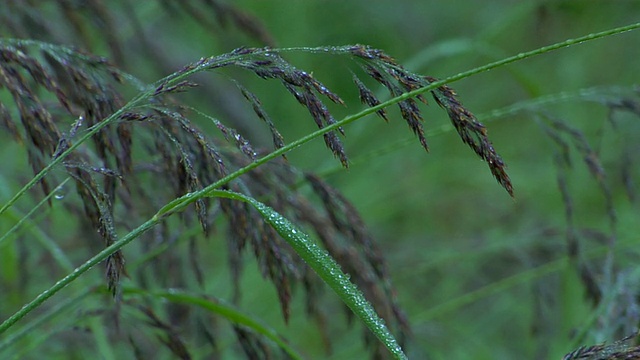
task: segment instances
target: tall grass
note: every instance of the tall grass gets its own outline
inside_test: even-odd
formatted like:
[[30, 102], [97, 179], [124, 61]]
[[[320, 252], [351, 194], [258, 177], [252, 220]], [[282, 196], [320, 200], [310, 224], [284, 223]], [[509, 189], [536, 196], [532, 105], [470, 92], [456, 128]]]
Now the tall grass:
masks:
[[[2, 178], [14, 192], [0, 209], [1, 218], [16, 220], [0, 239], [5, 259], [3, 300], [0, 349], [9, 356], [19, 357], [38, 348], [65, 353], [55, 343], [76, 345], [73, 334], [79, 330], [93, 340], [91, 347], [79, 346], [78, 355], [94, 347], [105, 358], [173, 356], [182, 358], [226, 356], [307, 358], [306, 350], [242, 308], [243, 298], [254, 290], [241, 286], [248, 253], [253, 255], [258, 272], [274, 287], [282, 320], [287, 323], [304, 313], [317, 324], [317, 337], [328, 353], [334, 341], [336, 310], [323, 294], [326, 283], [345, 305], [347, 319], [355, 315], [365, 326], [365, 343], [373, 358], [407, 358], [402, 346], [416, 341], [410, 324], [424, 323], [510, 287], [564, 269], [567, 287], [573, 295], [583, 288], [596, 316], [603, 316], [625, 287], [615, 282], [633, 280], [615, 261], [618, 218], [613, 190], [597, 147], [582, 130], [547, 109], [549, 103], [594, 101], [612, 112], [640, 113], [633, 88], [595, 88], [522, 102], [478, 117], [465, 107], [449, 84], [515, 62], [577, 44], [637, 29], [640, 23], [585, 35], [511, 56], [440, 80], [407, 70], [384, 51], [362, 45], [286, 48], [242, 47], [221, 55], [204, 57], [149, 85], [121, 69], [127, 61], [125, 45], [108, 33], [115, 28], [110, 10], [92, 3], [82, 10], [99, 20], [115, 62], [77, 50], [43, 41], [6, 38], [0, 41], [1, 120], [8, 138], [18, 143], [35, 175], [23, 184], [6, 173]], [[353, 164], [343, 143], [350, 124], [374, 114], [390, 123], [402, 118], [422, 148], [429, 151], [428, 135], [452, 130], [487, 165], [489, 172], [509, 195], [517, 194], [502, 157], [494, 147], [484, 124], [509, 116], [530, 116], [555, 149], [554, 165], [564, 213], [566, 252], [542, 246], [526, 259], [540, 266], [497, 282], [409, 317], [401, 307], [386, 256], [353, 204], [319, 174], [294, 167], [287, 158], [288, 153], [320, 137], [343, 169]], [[299, 69], [286, 57], [298, 53], [345, 62], [364, 110], [337, 117], [348, 102], [316, 78], [313, 71]], [[307, 112], [292, 118], [309, 117], [318, 129], [291, 141], [286, 139], [286, 119], [272, 119], [267, 103], [244, 83], [246, 72], [260, 77], [273, 89], [282, 89]], [[570, 185], [574, 156], [579, 156], [589, 177], [597, 183], [609, 232], [595, 231], [579, 226]], [[224, 73], [223, 99], [242, 98], [246, 104], [221, 117], [188, 102], [199, 93], [203, 73]], [[210, 3], [219, 22], [231, 21], [248, 35], [265, 44], [274, 42], [258, 19], [236, 7], [215, 1]], [[46, 222], [36, 226], [46, 250], [25, 247], [21, 230], [37, 212], [62, 214], [55, 232], [46, 231]], [[584, 346], [566, 355], [566, 359], [632, 356], [638, 351], [624, 339], [612, 345]], [[228, 298], [207, 292], [217, 280], [220, 267], [207, 261], [212, 243], [226, 241]], [[446, 113], [452, 125], [433, 130], [424, 125], [422, 104], [428, 103], [427, 92]], [[60, 10], [88, 46], [92, 36], [79, 11], [60, 1]], [[621, 165], [622, 182], [628, 199], [636, 198], [631, 157]], [[406, 142], [384, 145], [364, 156], [371, 161], [405, 146]], [[16, 208], [26, 196], [39, 198], [36, 185], [45, 196], [25, 215]], [[212, 25], [185, 1], [179, 6], [205, 26]], [[6, 4], [5, 10], [41, 17], [38, 7], [15, 8]], [[267, 134], [271, 147], [254, 146], [253, 132]], [[622, 338], [620, 331], [632, 332], [623, 318], [607, 339]], [[41, 254], [34, 272], [21, 253]], [[603, 244], [597, 255], [583, 249], [586, 240]], [[73, 287], [65, 301], [49, 304], [64, 287]], [[296, 309], [295, 290], [305, 292], [304, 309]], [[559, 297], [568, 315], [576, 310], [570, 298]], [[106, 279], [91, 278], [91, 268], [102, 266]], [[571, 345], [577, 348], [592, 319]], [[144, 41], [142, 51], [153, 55], [152, 44]], [[69, 318], [61, 319], [74, 305], [78, 310]], [[550, 253], [567, 255], [548, 263]], [[75, 194], [65, 183], [71, 179], [75, 182]], [[481, 178], [489, 175], [480, 171], [468, 175]], [[70, 228], [72, 239], [59, 232]], [[26, 289], [19, 284], [24, 281], [35, 284]], [[233, 118], [243, 118], [236, 129]], [[60, 280], [46, 286], [51, 276]], [[629, 156], [631, 145], [621, 148]], [[383, 89], [390, 100], [380, 98]], [[414, 275], [428, 270], [412, 269]], [[252, 111], [253, 120], [243, 119]]]

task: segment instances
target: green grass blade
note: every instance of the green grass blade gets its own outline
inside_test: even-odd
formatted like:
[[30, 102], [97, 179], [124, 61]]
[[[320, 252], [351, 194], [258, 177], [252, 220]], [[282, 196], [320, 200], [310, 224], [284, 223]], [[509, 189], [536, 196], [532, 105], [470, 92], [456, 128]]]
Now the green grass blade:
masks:
[[228, 198], [243, 201], [253, 206], [262, 216], [292, 247], [296, 252], [332, 289], [340, 298], [365, 324], [379, 339], [397, 359], [408, 359], [383, 321], [377, 314], [372, 306], [366, 299], [360, 290], [349, 280], [349, 276], [343, 273], [337, 262], [325, 251], [312, 241], [310, 237], [273, 209], [250, 197], [229, 191], [216, 190], [209, 193], [210, 196]]
[[[408, 92], [352, 115], [347, 116], [341, 120], [324, 127], [282, 147], [196, 192], [188, 194], [169, 203], [150, 219], [113, 244], [103, 250], [43, 292], [17, 312], [0, 324], [0, 335], [27, 314], [38, 307], [45, 301], [93, 267], [155, 225], [165, 217], [182, 210], [194, 201], [207, 196], [223, 196], [221, 192], [216, 189], [271, 160], [280, 156], [312, 140], [373, 113], [379, 110], [437, 88], [445, 84], [453, 82], [527, 58], [574, 45], [640, 28], [640, 22], [583, 36], [515, 55], [432, 83], [428, 86]], [[132, 99], [123, 107], [110, 116], [104, 119], [89, 129], [65, 151], [47, 165], [6, 203], [0, 209], [0, 216], [53, 168], [62, 162], [65, 157], [103, 128], [117, 119], [127, 111], [144, 105], [153, 95], [155, 90], [151, 88]], [[209, 63], [204, 66], [196, 66], [187, 71], [175, 73], [159, 81], [154, 85], [170, 86], [193, 74], [212, 68], [214, 64]], [[307, 256], [313, 260], [323, 259], [322, 251], [314, 252], [308, 246], [309, 242], [301, 242], [301, 257]], [[271, 49], [268, 51], [280, 51], [325, 52], [327, 47], [309, 48]], [[374, 329], [378, 324], [384, 331], [375, 334], [382, 336], [389, 331], [383, 323], [371, 322]], [[353, 301], [364, 298], [353, 295], [347, 299]], [[396, 341], [391, 337], [388, 343], [392, 348]], [[340, 281], [334, 281], [332, 287], [340, 285]], [[331, 267], [326, 268], [321, 267], [321, 271], [330, 271]], [[398, 346], [398, 353], [404, 358], [402, 351]], [[352, 286], [345, 275], [346, 285]], [[340, 270], [336, 263], [334, 269]], [[234, 59], [227, 58], [223, 61], [229, 61]], [[359, 308], [362, 312], [365, 308]]]
[[165, 299], [171, 302], [192, 305], [200, 307], [225, 318], [232, 323], [244, 326], [261, 335], [273, 341], [294, 360], [300, 360], [304, 357], [290, 346], [282, 336], [272, 329], [239, 310], [233, 306], [225, 303], [220, 300], [175, 289], [170, 289], [166, 291], [158, 291], [148, 292], [144, 290], [135, 288], [124, 288], [124, 294], [137, 294]]

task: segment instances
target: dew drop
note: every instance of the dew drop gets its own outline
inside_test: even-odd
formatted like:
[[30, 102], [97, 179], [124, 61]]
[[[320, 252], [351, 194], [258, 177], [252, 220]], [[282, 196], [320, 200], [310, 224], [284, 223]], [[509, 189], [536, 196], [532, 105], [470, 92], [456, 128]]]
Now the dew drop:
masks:
[[66, 195], [65, 192], [64, 188], [60, 188], [54, 192], [54, 197], [56, 200], [60, 200], [64, 199], [65, 195]]

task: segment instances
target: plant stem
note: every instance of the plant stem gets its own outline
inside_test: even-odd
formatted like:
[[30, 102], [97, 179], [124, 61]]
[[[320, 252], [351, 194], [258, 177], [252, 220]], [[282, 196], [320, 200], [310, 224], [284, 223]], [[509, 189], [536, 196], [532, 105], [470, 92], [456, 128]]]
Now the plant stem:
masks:
[[[452, 82], [517, 61], [584, 42], [640, 28], [640, 22], [629, 25], [568, 40], [527, 52], [521, 53], [432, 83], [425, 87], [406, 93], [350, 116], [307, 135], [282, 147], [227, 176], [194, 193], [187, 194], [170, 202], [159, 210], [153, 217], [116, 242], [106, 248], [40, 294], [0, 325], [0, 334], [7, 330], [16, 322], [81, 275], [136, 238], [159, 222], [164, 217], [181, 210], [196, 200], [209, 196], [210, 192], [271, 160], [284, 154], [318, 137], [379, 110]], [[0, 215], [5, 211], [72, 151], [94, 134], [112, 122], [125, 112], [138, 106], [147, 99], [153, 96], [155, 89], [151, 89], [138, 95], [123, 107], [107, 118], [94, 126], [83, 136], [58, 157], [54, 159], [0, 209]], [[194, 73], [205, 70], [206, 68], [197, 67], [188, 71], [175, 73], [156, 83], [174, 84]], [[309, 48], [288, 48], [280, 51], [314, 51]]]
[[135, 229], [119, 240], [101, 251], [93, 257], [60, 280], [48, 289], [39, 294], [35, 299], [28, 303], [13, 315], [3, 322], [0, 326], [0, 334], [6, 331], [15, 323], [63, 288], [69, 284], [96, 265], [98, 264], [148, 230], [158, 222], [151, 219]]

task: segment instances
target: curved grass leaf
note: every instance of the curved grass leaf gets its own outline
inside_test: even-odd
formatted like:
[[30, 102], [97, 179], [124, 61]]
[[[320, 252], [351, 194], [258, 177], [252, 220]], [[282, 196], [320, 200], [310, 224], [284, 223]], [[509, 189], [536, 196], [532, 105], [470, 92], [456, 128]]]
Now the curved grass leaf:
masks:
[[[23, 317], [38, 307], [53, 295], [114, 253], [157, 224], [165, 217], [182, 210], [191, 203], [205, 196], [222, 196], [231, 197], [235, 195], [214, 190], [271, 160], [284, 154], [318, 137], [385, 108], [439, 87], [486, 71], [534, 56], [581, 43], [629, 31], [640, 28], [640, 22], [583, 36], [525, 52], [460, 73], [403, 94], [330, 124], [282, 147], [215, 182], [203, 189], [176, 199], [163, 207], [150, 219], [117, 241], [104, 249], [26, 304], [19, 310], [0, 324], [0, 334], [4, 333]], [[91, 128], [63, 152], [54, 159], [26, 184], [8, 201], [0, 207], [0, 216], [31, 188], [80, 145], [99, 131], [132, 109], [143, 106], [160, 89], [177, 84], [188, 76], [213, 68], [216, 64], [198, 62], [155, 83], [156, 87], [150, 87], [133, 98], [123, 107]], [[325, 276], [332, 279], [330, 269], [339, 270], [349, 290], [353, 287], [334, 261], [314, 245], [303, 241], [299, 253], [306, 260], [305, 256], [312, 260], [327, 258], [329, 262], [318, 268]], [[280, 52], [291, 51], [326, 52], [327, 47], [321, 48], [297, 48], [279, 49]], [[365, 298], [351, 294], [345, 297], [357, 305], [356, 300]], [[45, 43], [30, 41], [29, 44], [44, 47], [56, 47]], [[14, 39], [3, 39], [0, 43], [21, 42]], [[383, 328], [381, 335], [389, 332], [381, 321], [379, 325]], [[330, 286], [340, 287], [341, 281], [335, 281]], [[269, 208], [257, 202], [267, 214]], [[395, 344], [393, 337], [388, 344]], [[374, 314], [369, 321], [378, 317]], [[295, 235], [292, 231], [284, 234]], [[296, 245], [296, 237], [291, 239]], [[364, 312], [364, 308], [355, 307]], [[398, 348], [400, 354], [404, 357], [402, 351]], [[334, 267], [328, 266], [333, 261]], [[310, 251], [315, 247], [317, 252]], [[371, 326], [377, 326], [374, 321]], [[292, 226], [289, 230], [296, 230]], [[284, 218], [280, 217], [289, 224]]]
[[298, 360], [303, 359], [303, 356], [294, 349], [274, 330], [263, 324], [229, 304], [224, 303], [219, 300], [176, 289], [171, 289], [164, 291], [156, 291], [150, 292], [136, 288], [124, 288], [124, 294], [138, 294], [167, 300], [171, 302], [197, 306], [225, 318], [232, 323], [244, 326], [274, 342], [293, 359]]
[[243, 201], [253, 206], [261, 215], [297, 253], [332, 289], [340, 298], [365, 324], [378, 338], [397, 359], [408, 359], [381, 318], [377, 314], [372, 306], [365, 298], [361, 291], [349, 280], [349, 276], [343, 272], [338, 264], [330, 255], [311, 240], [309, 236], [300, 230], [288, 220], [268, 206], [250, 197], [230, 191], [215, 190], [206, 194], [209, 196], [226, 198]]

